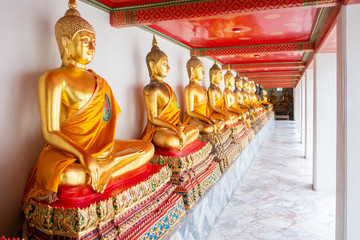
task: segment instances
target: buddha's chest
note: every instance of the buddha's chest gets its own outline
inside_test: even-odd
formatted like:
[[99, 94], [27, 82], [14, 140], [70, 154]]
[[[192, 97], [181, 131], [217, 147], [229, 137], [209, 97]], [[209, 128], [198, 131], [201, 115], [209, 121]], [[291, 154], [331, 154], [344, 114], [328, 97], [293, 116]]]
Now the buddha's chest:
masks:
[[157, 107], [158, 109], [162, 109], [168, 105], [171, 100], [171, 96], [168, 90], [165, 86], [160, 86], [156, 91], [156, 97]]
[[65, 83], [63, 88], [62, 97], [62, 103], [66, 106], [73, 109], [79, 109], [83, 107], [86, 103], [88, 103], [93, 95], [96, 87], [96, 82], [92, 79], [86, 79], [89, 81], [70, 81]]

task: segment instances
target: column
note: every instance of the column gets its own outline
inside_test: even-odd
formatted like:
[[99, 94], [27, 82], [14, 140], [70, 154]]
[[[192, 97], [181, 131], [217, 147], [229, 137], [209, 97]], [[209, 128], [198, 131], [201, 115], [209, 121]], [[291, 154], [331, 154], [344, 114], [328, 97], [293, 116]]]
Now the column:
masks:
[[293, 92], [294, 94], [294, 120], [296, 124], [297, 128], [297, 136], [300, 136], [301, 124], [300, 125], [301, 115], [301, 105], [300, 101], [301, 93], [301, 85], [299, 82]]
[[335, 192], [336, 182], [336, 71], [336, 53], [317, 53], [314, 58], [314, 106], [313, 145], [313, 188], [318, 191]]
[[305, 157], [308, 159], [312, 159], [313, 151], [313, 82], [314, 70], [312, 69], [306, 69], [305, 74], [305, 127]]
[[303, 76], [300, 83], [301, 83], [301, 137], [300, 141], [301, 143], [305, 143], [305, 133], [306, 129], [305, 124], [306, 113], [305, 98], [305, 88], [306, 80], [305, 76]]
[[359, 226], [360, 218], [360, 147], [359, 141], [360, 127], [360, 113], [359, 109], [360, 103], [359, 91], [360, 87], [360, 69], [359, 64], [360, 46], [359, 42], [360, 36], [360, 30], [359, 26], [360, 18], [360, 5], [347, 5], [341, 9], [337, 21], [337, 42], [338, 62], [337, 67], [338, 71], [337, 80], [337, 101], [338, 105], [337, 114], [337, 188], [336, 195], [337, 199], [336, 208], [336, 239], [360, 239], [360, 230]]

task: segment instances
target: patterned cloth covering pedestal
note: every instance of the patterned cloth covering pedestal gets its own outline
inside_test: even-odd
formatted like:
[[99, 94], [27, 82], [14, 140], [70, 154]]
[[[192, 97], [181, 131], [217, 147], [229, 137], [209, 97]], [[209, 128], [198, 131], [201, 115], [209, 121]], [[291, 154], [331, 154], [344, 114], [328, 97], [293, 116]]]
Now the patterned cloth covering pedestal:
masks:
[[228, 161], [227, 156], [230, 152], [228, 150], [232, 140], [231, 139], [232, 129], [227, 127], [227, 128], [222, 129], [224, 130], [220, 133], [208, 134], [203, 134], [199, 135], [199, 137], [200, 141], [205, 142], [209, 142], [212, 146], [212, 153], [214, 157], [214, 161], [216, 161], [219, 165], [220, 170], [223, 174], [223, 171], [227, 168], [229, 164]]
[[159, 239], [175, 225], [185, 213], [185, 209], [182, 198], [173, 192], [175, 188], [170, 182], [171, 171], [167, 166], [147, 164], [140, 169], [116, 179], [112, 180], [103, 194], [95, 193], [88, 187], [60, 187], [57, 195], [58, 199], [51, 203], [44, 203], [31, 199], [27, 200], [23, 206], [25, 221], [23, 227], [23, 239], [127, 239]]
[[181, 150], [175, 149], [156, 148], [154, 156], [150, 163], [157, 164], [167, 164], [172, 171], [171, 181], [176, 187], [174, 191], [183, 197], [185, 208], [190, 209], [193, 205], [203, 194], [209, 187], [217, 181], [220, 176], [220, 170], [217, 162], [213, 162], [212, 148], [211, 144], [207, 142], [200, 142], [200, 140], [196, 140]]

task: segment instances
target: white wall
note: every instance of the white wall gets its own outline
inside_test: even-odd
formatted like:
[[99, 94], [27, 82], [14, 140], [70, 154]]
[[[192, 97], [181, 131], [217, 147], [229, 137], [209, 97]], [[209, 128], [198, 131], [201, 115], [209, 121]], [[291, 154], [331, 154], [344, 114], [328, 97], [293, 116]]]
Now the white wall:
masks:
[[[22, 193], [30, 170], [37, 158], [44, 144], [44, 140], [42, 136], [38, 104], [37, 87], [38, 77], [46, 70], [59, 67], [61, 63], [54, 35], [54, 26], [57, 20], [64, 15], [67, 8], [67, 1], [49, 0], [17, 0], [17, 1], [3, 1], [0, 11], [1, 33], [0, 43], [1, 49], [1, 58], [0, 71], [1, 75], [0, 102], [1, 117], [0, 122], [1, 141], [0, 148], [0, 235], [13, 236], [19, 236], [21, 204]], [[95, 57], [89, 67], [108, 81], [122, 110], [122, 114], [118, 121], [116, 138], [132, 139], [139, 138], [146, 122], [145, 107], [142, 94], [142, 89], [149, 81], [145, 58], [151, 48], [152, 34], [136, 28], [115, 29], [109, 25], [109, 14], [78, 1], [78, 9], [84, 18], [91, 22], [97, 33], [97, 45]], [[177, 95], [180, 106], [184, 108], [183, 90], [188, 82], [186, 70], [186, 62], [190, 57], [189, 51], [157, 37], [159, 47], [168, 55], [170, 67], [169, 75], [165, 80], [173, 87]], [[207, 59], [202, 58], [206, 75], [204, 82], [205, 87], [209, 85], [208, 71], [213, 63]]]
[[313, 127], [314, 131], [313, 136], [313, 185], [314, 189], [320, 191], [335, 192], [336, 184], [336, 112], [337, 108], [336, 95], [336, 53], [316, 53], [314, 60], [314, 123]]

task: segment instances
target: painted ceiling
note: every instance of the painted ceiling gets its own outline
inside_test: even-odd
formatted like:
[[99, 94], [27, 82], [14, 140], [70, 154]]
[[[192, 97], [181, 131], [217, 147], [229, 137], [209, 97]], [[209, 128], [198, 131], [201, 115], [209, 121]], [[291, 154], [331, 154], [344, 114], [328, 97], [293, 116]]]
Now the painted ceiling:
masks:
[[342, 4], [358, 4], [358, 0], [252, 0], [244, 0], [238, 1], [228, 0], [115, 0], [81, 0], [110, 13], [110, 25], [117, 28], [136, 26], [164, 37], [173, 42], [188, 49], [197, 56], [216, 59], [223, 64], [223, 70], [230, 68], [266, 87], [295, 87], [299, 81], [305, 69], [311, 64], [314, 53], [319, 52], [336, 52], [336, 17]]

